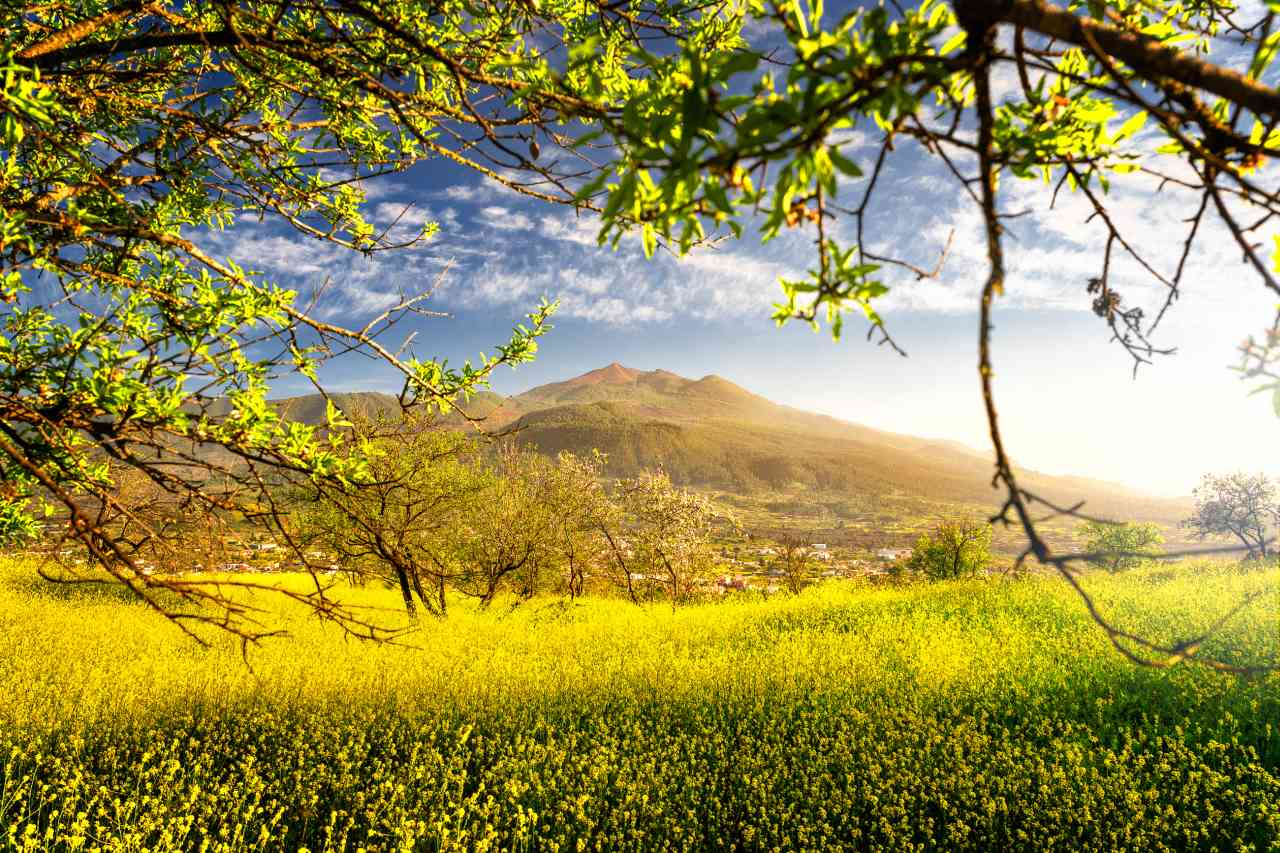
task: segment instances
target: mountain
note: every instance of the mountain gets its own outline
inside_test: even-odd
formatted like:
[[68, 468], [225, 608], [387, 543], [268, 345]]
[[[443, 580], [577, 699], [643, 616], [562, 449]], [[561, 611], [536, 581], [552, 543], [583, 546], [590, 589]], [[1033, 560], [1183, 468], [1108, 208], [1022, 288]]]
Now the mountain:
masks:
[[[464, 407], [488, 432], [513, 434], [518, 441], [552, 455], [563, 450], [586, 454], [596, 447], [608, 455], [608, 474], [627, 477], [646, 467], [663, 467], [676, 482], [741, 495], [792, 495], [791, 506], [826, 495], [826, 505], [854, 517], [875, 517], [875, 508], [908, 501], [916, 513], [935, 513], [955, 504], [995, 507], [1000, 494], [991, 488], [991, 457], [955, 442], [895, 434], [774, 403], [716, 375], [690, 379], [665, 370], [641, 371], [615, 363], [564, 381], [542, 385], [508, 398], [488, 393], [475, 396]], [[1076, 477], [1061, 477], [1020, 470], [1022, 486], [1062, 506], [1084, 500], [1093, 514], [1172, 523], [1188, 514], [1188, 502], [1154, 497], [1118, 484]], [[289, 417], [317, 424], [323, 417], [323, 401], [315, 395], [278, 402]], [[387, 394], [334, 395], [338, 406], [392, 412], [396, 401]]]

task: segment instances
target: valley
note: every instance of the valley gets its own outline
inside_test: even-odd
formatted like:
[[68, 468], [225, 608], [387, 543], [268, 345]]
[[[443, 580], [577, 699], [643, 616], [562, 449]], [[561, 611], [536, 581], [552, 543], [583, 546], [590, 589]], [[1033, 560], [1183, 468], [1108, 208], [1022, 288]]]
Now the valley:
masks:
[[[575, 377], [505, 397], [484, 391], [459, 406], [464, 414], [443, 419], [445, 425], [507, 438], [551, 456], [565, 450], [582, 456], [597, 448], [607, 455], [606, 476], [629, 477], [646, 468], [663, 468], [675, 482], [707, 494], [732, 512], [747, 532], [770, 540], [787, 531], [840, 547], [856, 558], [869, 558], [880, 548], [907, 548], [942, 517], [987, 518], [999, 509], [1000, 493], [992, 489], [990, 456], [959, 443], [891, 433], [774, 403], [716, 375], [691, 380], [668, 370], [641, 371], [614, 363]], [[1058, 507], [1071, 507], [1084, 500], [1083, 511], [1099, 517], [1159, 524], [1170, 549], [1196, 548], [1178, 525], [1193, 509], [1190, 499], [1160, 498], [1121, 484], [1020, 470], [1023, 486]], [[392, 395], [364, 392], [332, 395], [338, 407], [372, 416], [396, 417], [399, 407]], [[284, 417], [315, 424], [323, 422], [324, 399], [314, 395], [276, 401]], [[1077, 546], [1076, 519], [1047, 518], [1042, 529], [1056, 547], [1067, 549]], [[995, 525], [994, 550], [1010, 560], [1026, 543], [1019, 528]]]

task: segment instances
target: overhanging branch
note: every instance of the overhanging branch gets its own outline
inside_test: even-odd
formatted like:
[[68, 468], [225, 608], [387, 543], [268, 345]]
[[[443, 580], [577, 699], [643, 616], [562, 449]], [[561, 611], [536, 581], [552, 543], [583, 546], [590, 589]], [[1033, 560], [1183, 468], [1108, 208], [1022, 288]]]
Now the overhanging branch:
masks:
[[993, 21], [1010, 24], [1087, 49], [1091, 39], [1108, 54], [1148, 78], [1167, 78], [1221, 97], [1261, 115], [1280, 116], [1280, 92], [1236, 71], [1213, 64], [1148, 36], [1126, 30], [1086, 17], [1082, 17], [1039, 0], [956, 0], [956, 10], [959, 18]]

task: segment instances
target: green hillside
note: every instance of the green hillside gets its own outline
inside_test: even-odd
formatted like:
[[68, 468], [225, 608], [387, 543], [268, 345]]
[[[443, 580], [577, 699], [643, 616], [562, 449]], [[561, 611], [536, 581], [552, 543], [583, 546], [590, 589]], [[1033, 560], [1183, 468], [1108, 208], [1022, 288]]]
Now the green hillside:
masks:
[[[614, 364], [568, 381], [542, 386], [509, 398], [493, 412], [489, 426], [514, 428], [520, 440], [549, 453], [597, 448], [609, 454], [610, 474], [623, 477], [647, 466], [662, 465], [678, 482], [738, 493], [810, 491], [858, 496], [912, 496], [935, 501], [992, 505], [998, 497], [990, 486], [991, 461], [987, 455], [957, 443], [894, 434], [773, 403], [715, 375], [692, 381], [666, 371], [641, 372]], [[1094, 512], [1170, 523], [1187, 514], [1187, 502], [1152, 497], [1117, 484], [1072, 477], [1056, 477], [1025, 470], [1024, 485], [1056, 502], [1073, 503], [1086, 498]]]
[[[475, 396], [461, 407], [490, 433], [514, 433], [520, 442], [550, 454], [565, 450], [583, 454], [597, 448], [608, 454], [610, 476], [627, 477], [646, 467], [664, 467], [676, 482], [737, 496], [743, 505], [782, 515], [825, 517], [827, 525], [876, 524], [883, 531], [887, 506], [895, 516], [934, 516], [960, 508], [979, 513], [994, 508], [1000, 496], [990, 487], [991, 461], [986, 454], [957, 443], [889, 433], [771, 402], [715, 375], [692, 380], [664, 370], [639, 371], [615, 363], [568, 380], [544, 385], [507, 398], [486, 392]], [[1085, 499], [1091, 512], [1119, 518], [1149, 520], [1170, 526], [1189, 513], [1188, 501], [1153, 497], [1118, 484], [1023, 471], [1023, 485], [1046, 498], [1065, 505]], [[395, 413], [395, 397], [383, 394], [334, 394], [335, 403], [346, 410]], [[324, 401], [315, 395], [279, 401], [287, 416], [316, 424], [323, 417]], [[460, 426], [465, 422], [456, 414], [445, 421]]]

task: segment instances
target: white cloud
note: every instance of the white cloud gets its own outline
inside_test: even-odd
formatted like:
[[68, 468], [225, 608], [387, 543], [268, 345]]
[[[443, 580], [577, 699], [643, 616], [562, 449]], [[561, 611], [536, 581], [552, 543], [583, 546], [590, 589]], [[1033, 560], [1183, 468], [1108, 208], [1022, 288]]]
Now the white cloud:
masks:
[[523, 214], [499, 205], [491, 205], [480, 209], [481, 223], [488, 227], [500, 230], [527, 230], [533, 227], [532, 219]]
[[591, 214], [579, 216], [564, 210], [559, 216], [545, 216], [539, 220], [539, 232], [542, 236], [552, 240], [571, 242], [586, 247], [596, 247], [600, 225], [598, 220]]
[[[454, 266], [436, 294], [442, 306], [528, 306], [544, 295], [561, 298], [563, 315], [614, 325], [661, 322], [677, 317], [714, 320], [766, 316], [780, 296], [779, 277], [802, 277], [816, 262], [813, 228], [795, 228], [763, 246], [750, 222], [742, 241], [727, 240], [677, 259], [662, 251], [644, 260], [636, 236], [624, 236], [617, 251], [597, 246], [598, 220], [593, 214], [545, 205], [491, 184], [467, 184], [411, 196], [385, 197], [370, 206], [372, 219], [383, 228], [397, 220], [392, 239], [414, 235], [426, 221], [440, 221], [443, 231], [414, 252], [383, 253], [369, 258], [251, 221], [209, 238], [223, 254], [301, 288], [332, 278], [330, 308], [355, 314], [384, 307], [402, 291], [418, 292], [450, 261]], [[988, 269], [980, 212], [938, 163], [903, 139], [881, 179], [864, 236], [870, 251], [902, 258], [925, 269], [934, 268], [951, 232], [955, 231], [946, 262], [937, 278], [918, 279], [909, 271], [886, 265], [878, 274], [892, 289], [876, 306], [891, 324], [899, 312], [972, 313]], [[1084, 284], [1100, 272], [1105, 233], [1083, 193], [1063, 191], [1049, 210], [1050, 188], [1039, 182], [1006, 178], [1001, 185], [1001, 209], [1030, 213], [1007, 221], [1005, 308], [1090, 310]], [[1106, 197], [1114, 222], [1167, 274], [1175, 266], [1186, 226], [1187, 194], [1168, 189], [1157, 195], [1149, 181], [1119, 178]], [[1221, 230], [1205, 221], [1201, 246], [1188, 269], [1186, 288], [1224, 300], [1213, 283], [1227, 270], [1239, 270], [1239, 252]], [[1129, 304], [1155, 311], [1165, 294], [1118, 246], [1112, 258], [1112, 282]], [[846, 247], [856, 242], [853, 217], [844, 214], [827, 230]], [[843, 182], [839, 202], [848, 207], [860, 201], [861, 181]], [[871, 150], [876, 142], [864, 133], [846, 134], [846, 149]], [[958, 167], [969, 173], [974, 165], [960, 158]]]

